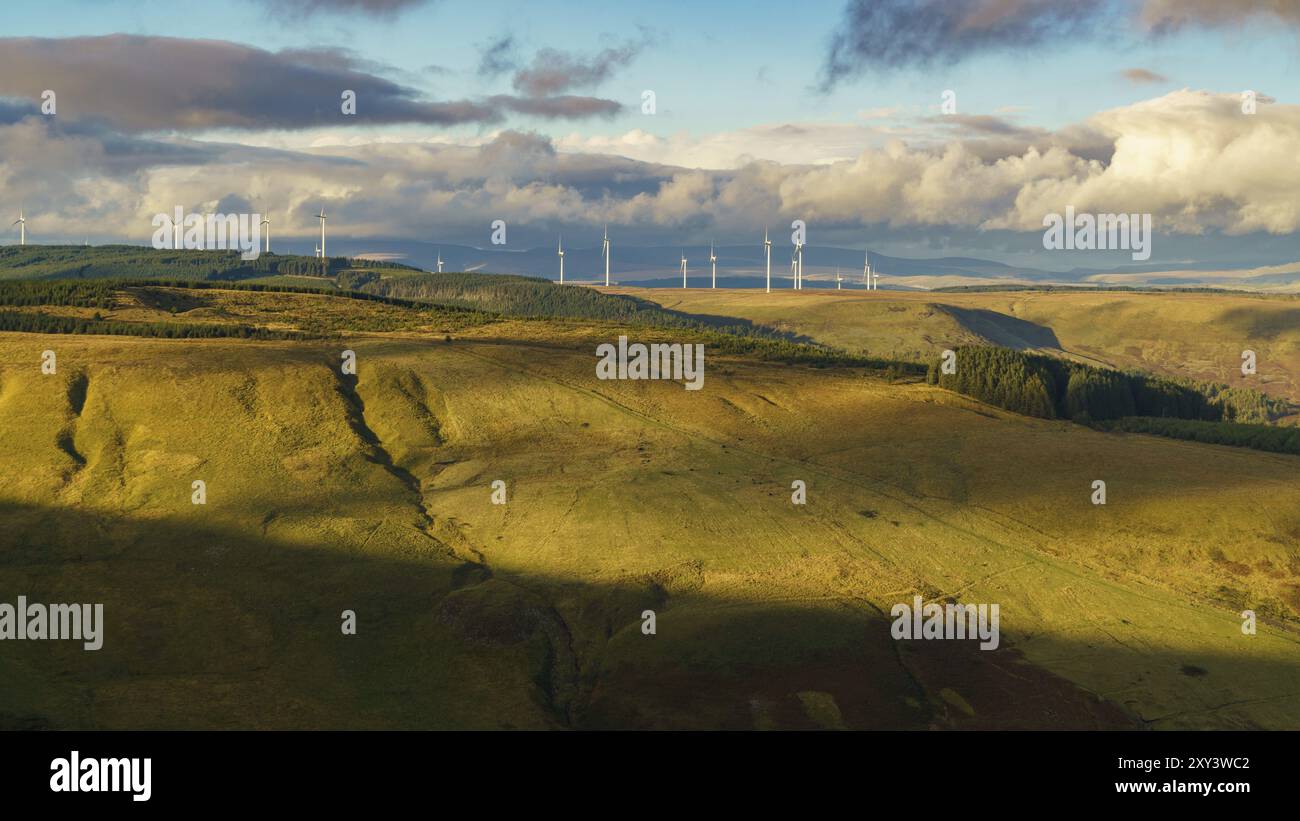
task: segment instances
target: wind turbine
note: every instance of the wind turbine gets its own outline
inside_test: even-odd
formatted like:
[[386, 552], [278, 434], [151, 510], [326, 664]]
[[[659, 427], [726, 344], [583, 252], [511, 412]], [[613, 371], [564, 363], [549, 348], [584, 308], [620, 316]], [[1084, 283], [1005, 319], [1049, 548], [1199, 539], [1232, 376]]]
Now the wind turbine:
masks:
[[265, 226], [265, 252], [270, 253], [270, 224], [269, 215], [261, 221], [260, 226]]
[[21, 208], [20, 209], [19, 218], [12, 224], [20, 226], [20, 246], [25, 246], [25, 225], [26, 221]]
[[878, 290], [878, 281], [879, 275], [873, 272], [869, 262], [869, 251], [867, 251], [864, 263], [864, 283], [868, 290]]
[[683, 289], [687, 289], [687, 259], [683, 253], [681, 260], [681, 271], [683, 279]]
[[315, 256], [320, 259], [321, 253], [321, 249], [319, 245], [317, 245], [315, 249]]
[[802, 274], [803, 268], [802, 263], [804, 243], [800, 242], [796, 242], [795, 249], [795, 289], [802, 289]]
[[320, 252], [321, 259], [324, 259], [326, 255], [325, 222], [327, 218], [322, 206], [320, 214], [316, 217], [320, 220], [321, 233]]
[[765, 227], [764, 245], [766, 262], [766, 292], [770, 294], [771, 286], [771, 250], [772, 244], [768, 236], [768, 231]]
[[607, 230], [607, 223], [604, 229], [604, 233], [602, 247], [602, 254], [604, 259], [605, 273], [605, 286], [610, 287], [610, 252], [611, 248]]
[[715, 254], [713, 242], [711, 241], [709, 262], [711, 263], [712, 275], [712, 288], [716, 289], [716, 268], [717, 258]]
[[836, 273], [836, 278], [837, 290], [842, 290], [841, 277], [839, 268], [837, 266]]
[[564, 257], [565, 253], [562, 246], [562, 235], [560, 235], [557, 247], [557, 253], [559, 260], [559, 284], [564, 284]]
[[176, 250], [183, 248], [183, 243], [182, 239], [184, 222], [181, 220], [173, 222], [173, 249]]
[[790, 270], [792, 281], [792, 289], [798, 289], [799, 286], [798, 281], [798, 271], [797, 267], [796, 256], [792, 254]]
[[437, 265], [437, 272], [442, 274], [443, 270], [444, 262], [441, 258], [440, 249], [438, 251], [436, 263]]

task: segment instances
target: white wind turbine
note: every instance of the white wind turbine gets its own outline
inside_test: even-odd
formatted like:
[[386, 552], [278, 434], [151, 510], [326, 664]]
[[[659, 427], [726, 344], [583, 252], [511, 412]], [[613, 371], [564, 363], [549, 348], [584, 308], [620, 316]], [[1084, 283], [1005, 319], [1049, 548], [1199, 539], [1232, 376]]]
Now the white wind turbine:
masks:
[[683, 289], [687, 289], [687, 259], [683, 253], [680, 264], [683, 281]]
[[562, 235], [560, 235], [557, 247], [557, 254], [559, 261], [559, 284], [564, 284], [564, 257], [565, 253], [562, 246]]
[[444, 262], [441, 257], [440, 250], [439, 248], [436, 262], [437, 268], [437, 272], [442, 274], [443, 270]]
[[770, 294], [771, 286], [771, 250], [772, 244], [769, 238], [767, 229], [765, 227], [764, 245], [766, 264], [766, 292]]
[[792, 281], [792, 289], [798, 289], [799, 286], [798, 281], [798, 273], [796, 256], [792, 253], [790, 268], [790, 273]]
[[610, 255], [611, 247], [606, 224], [604, 229], [604, 233], [602, 245], [602, 254], [604, 259], [605, 275], [605, 286], [609, 288], [610, 282]]
[[715, 254], [713, 242], [711, 241], [709, 261], [710, 261], [712, 273], [712, 288], [716, 289], [716, 280], [717, 258]]
[[184, 221], [173, 221], [173, 250], [180, 250], [183, 246], [183, 235]]
[[326, 253], [325, 222], [327, 218], [322, 206], [320, 214], [316, 217], [320, 220], [321, 236], [320, 247], [319, 251], [322, 259], [326, 257]]
[[804, 244], [801, 242], [796, 242], [795, 251], [795, 289], [802, 289], [803, 255]]
[[868, 290], [878, 290], [878, 281], [879, 275], [873, 272], [869, 260], [869, 251], [867, 251], [864, 262], [864, 284]]
[[261, 221], [260, 225], [265, 227], [265, 252], [270, 254], [270, 225], [269, 214]]
[[837, 266], [836, 273], [836, 278], [837, 290], [842, 290], [841, 277], [840, 271]]
[[25, 228], [26, 220], [20, 207], [20, 211], [19, 218], [12, 224], [20, 226], [20, 246], [25, 246]]

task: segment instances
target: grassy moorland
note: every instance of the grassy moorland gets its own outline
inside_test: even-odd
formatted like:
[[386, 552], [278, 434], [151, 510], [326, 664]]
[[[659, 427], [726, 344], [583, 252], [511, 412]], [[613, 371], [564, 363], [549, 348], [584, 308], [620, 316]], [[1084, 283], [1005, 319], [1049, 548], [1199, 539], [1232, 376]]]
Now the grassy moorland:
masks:
[[[1300, 728], [1300, 510], [1299, 457], [1116, 432], [1014, 414], [913, 379], [889, 380], [851, 356], [803, 365], [764, 356], [747, 337], [581, 316], [554, 320], [486, 310], [281, 291], [113, 285], [106, 300], [49, 299], [5, 310], [112, 322], [249, 326], [291, 338], [159, 338], [0, 332], [0, 447], [7, 477], [0, 492], [0, 589], [41, 601], [103, 601], [107, 623], [104, 649], [91, 654], [68, 642], [13, 642], [0, 657], [0, 725], [32, 727], [736, 727], [1009, 727]], [[680, 383], [596, 380], [594, 345], [624, 333], [639, 339], [706, 340], [705, 389], [687, 392]], [[928, 601], [999, 602], [1003, 646], [987, 653], [962, 642], [896, 642], [889, 637], [889, 608], [918, 594]], [[1242, 635], [1240, 611], [1259, 614], [1259, 634]], [[339, 372], [342, 349], [357, 352], [357, 376]], [[341, 611], [357, 612], [357, 635], [341, 635]], [[207, 505], [190, 504], [192, 481], [207, 482]], [[807, 482], [808, 505], [791, 504], [793, 481]], [[58, 373], [41, 374], [42, 351], [57, 352]], [[1107, 505], [1089, 501], [1096, 479], [1108, 483]], [[657, 635], [643, 635], [641, 613], [656, 610]], [[492, 504], [493, 481], [506, 482], [507, 503]], [[690, 315], [727, 315], [701, 303]]]
[[[973, 343], [1056, 354], [1097, 365], [1257, 389], [1300, 405], [1300, 298], [1239, 293], [1036, 291], [907, 292], [891, 291], [781, 291], [770, 294], [735, 290], [659, 290], [634, 292], [671, 310], [732, 315], [849, 351], [890, 358], [929, 360], [941, 351]], [[1257, 357], [1257, 375], [1248, 378], [1241, 374], [1242, 351], [1253, 350]]]

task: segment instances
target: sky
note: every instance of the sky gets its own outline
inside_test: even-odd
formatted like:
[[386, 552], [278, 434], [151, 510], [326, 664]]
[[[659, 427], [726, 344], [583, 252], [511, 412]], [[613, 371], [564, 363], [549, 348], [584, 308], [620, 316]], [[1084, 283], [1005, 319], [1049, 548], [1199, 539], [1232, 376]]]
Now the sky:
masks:
[[[487, 245], [493, 219], [507, 222], [510, 247], [544, 246], [560, 234], [596, 246], [604, 223], [624, 246], [749, 242], [769, 224], [786, 239], [794, 219], [808, 224], [808, 243], [870, 248], [899, 257], [971, 256], [1050, 269], [1131, 263], [1124, 251], [1054, 251], [1043, 248], [1043, 216], [1060, 211], [1151, 213], [1153, 264], [1261, 265], [1300, 261], [1300, 113], [1293, 88], [1300, 62], [1300, 0], [808, 0], [804, 2], [462, 2], [458, 0], [232, 0], [226, 1], [50, 0], [7, 8], [0, 57], [0, 211], [24, 209], [30, 241], [148, 241], [156, 213], [255, 211], [271, 216], [275, 237], [307, 243], [324, 207], [334, 236]], [[341, 112], [340, 94], [356, 91], [356, 114]], [[55, 113], [39, 110], [46, 89], [55, 91]], [[1257, 105], [1246, 114], [1243, 93], [1250, 90]]]

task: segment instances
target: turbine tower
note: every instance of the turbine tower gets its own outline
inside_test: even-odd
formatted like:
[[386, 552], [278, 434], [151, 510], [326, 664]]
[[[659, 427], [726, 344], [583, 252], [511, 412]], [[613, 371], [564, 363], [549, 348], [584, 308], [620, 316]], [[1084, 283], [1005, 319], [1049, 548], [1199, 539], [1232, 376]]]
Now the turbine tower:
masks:
[[766, 292], [770, 294], [771, 288], [771, 250], [772, 244], [769, 238], [767, 229], [765, 228], [764, 244], [766, 263]]
[[803, 257], [803, 252], [804, 244], [801, 242], [796, 242], [795, 251], [795, 289], [802, 289]]
[[790, 269], [790, 272], [792, 280], [792, 289], [798, 289], [798, 273], [796, 255], [792, 254]]
[[562, 246], [562, 235], [560, 235], [557, 247], [557, 253], [559, 261], [559, 284], [564, 284], [564, 257], [565, 253]]
[[836, 273], [836, 278], [837, 290], [842, 290], [841, 277], [839, 268], [837, 266]]
[[183, 247], [183, 243], [182, 239], [184, 220], [173, 222], [173, 249], [178, 250]]
[[716, 289], [716, 267], [717, 259], [712, 241], [711, 241], [709, 262], [710, 261], [712, 272], [712, 288]]
[[20, 211], [19, 218], [12, 224], [20, 226], [20, 246], [25, 246], [25, 225], [26, 221], [21, 208]]
[[681, 260], [681, 271], [683, 279], [683, 289], [687, 289], [687, 259], [683, 253]]
[[268, 216], [263, 219], [260, 224], [261, 226], [265, 226], [265, 252], [270, 253], [270, 221]]
[[610, 287], [610, 252], [611, 248], [607, 230], [607, 223], [604, 229], [604, 233], [602, 247], [602, 254], [604, 259], [605, 275], [605, 286]]
[[440, 249], [438, 251], [436, 265], [437, 263], [437, 272], [442, 274], [443, 270], [444, 262], [441, 258]]
[[322, 207], [320, 214], [316, 217], [320, 220], [321, 235], [320, 248], [320, 255], [323, 260], [326, 255], [325, 222], [327, 218]]
[[864, 263], [864, 284], [868, 290], [878, 290], [878, 283], [879, 275], [872, 270], [869, 261], [869, 251], [867, 251]]

